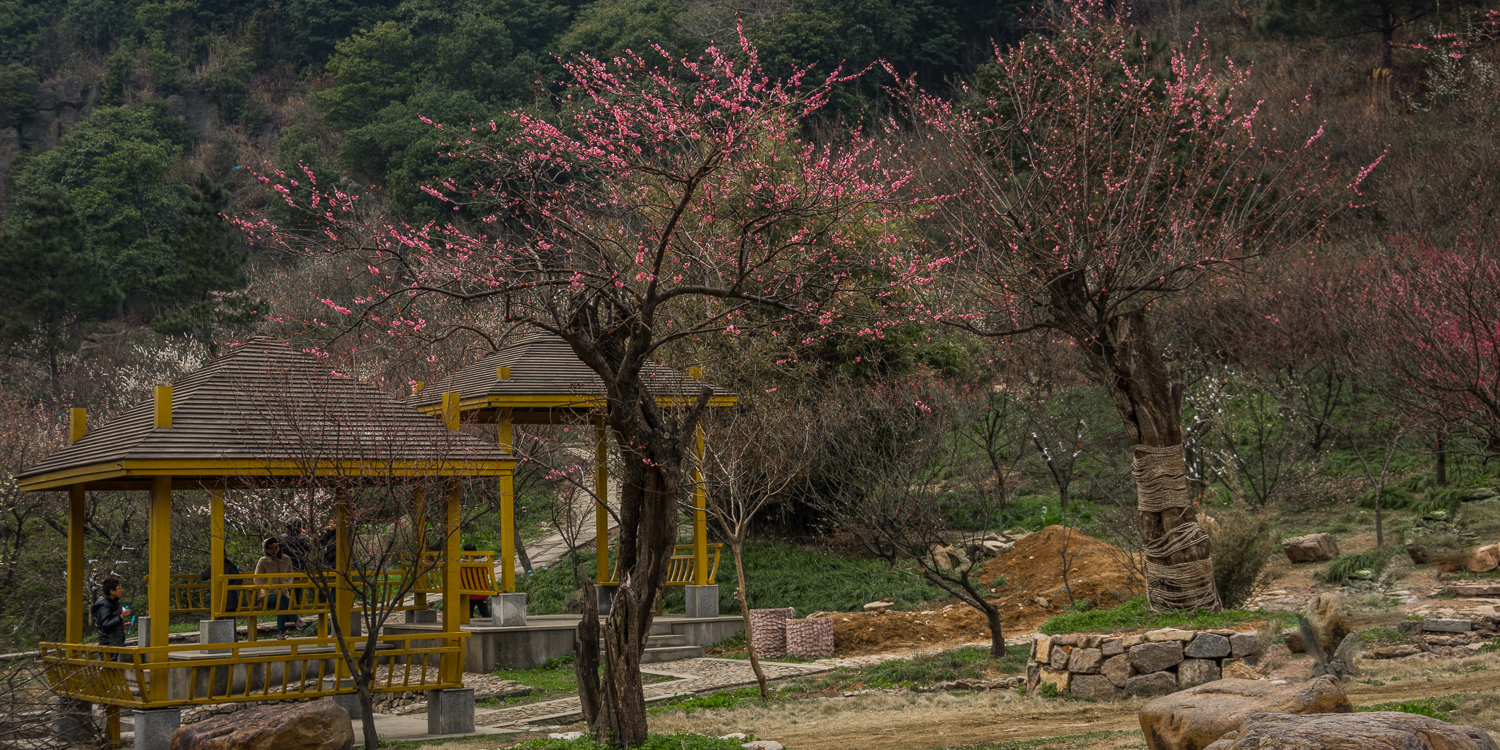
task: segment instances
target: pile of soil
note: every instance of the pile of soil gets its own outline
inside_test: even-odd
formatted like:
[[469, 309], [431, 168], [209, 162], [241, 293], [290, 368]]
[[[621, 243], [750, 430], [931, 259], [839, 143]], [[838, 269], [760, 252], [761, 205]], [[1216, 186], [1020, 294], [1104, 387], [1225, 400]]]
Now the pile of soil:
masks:
[[[997, 604], [1007, 638], [1031, 633], [1047, 619], [1066, 610], [1070, 602], [1066, 589], [1071, 588], [1074, 601], [1087, 598], [1092, 608], [1109, 608], [1142, 593], [1143, 587], [1131, 572], [1127, 554], [1110, 544], [1055, 524], [1015, 542], [1014, 549], [982, 564], [974, 579], [990, 586], [1003, 576], [1004, 582], [995, 587], [990, 601]], [[838, 613], [824, 615], [834, 620], [836, 652], [840, 656], [874, 653], [989, 640], [989, 631], [981, 612], [961, 603], [945, 603], [902, 612]], [[1067, 587], [1063, 577], [1064, 552], [1068, 563]]]

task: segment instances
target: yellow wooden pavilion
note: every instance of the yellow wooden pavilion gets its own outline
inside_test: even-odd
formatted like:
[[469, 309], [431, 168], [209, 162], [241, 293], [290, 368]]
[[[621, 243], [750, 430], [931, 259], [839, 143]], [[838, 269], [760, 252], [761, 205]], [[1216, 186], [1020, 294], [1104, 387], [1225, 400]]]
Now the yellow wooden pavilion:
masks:
[[[426, 569], [415, 589], [418, 595], [441, 594], [447, 603], [440, 638], [382, 634], [378, 639], [381, 668], [375, 691], [430, 691], [429, 732], [448, 733], [473, 729], [472, 692], [468, 692], [467, 728], [463, 716], [463, 621], [469, 593], [493, 594], [492, 553], [460, 551], [461, 478], [491, 477], [508, 488], [515, 461], [506, 449], [459, 432], [458, 397], [440, 398], [439, 419], [389, 399], [374, 387], [333, 371], [327, 361], [281, 342], [259, 338], [235, 347], [206, 367], [156, 389], [154, 398], [89, 431], [83, 409], [73, 409], [70, 444], [17, 477], [21, 492], [67, 491], [70, 498], [67, 557], [67, 626], [64, 642], [40, 644], [44, 666], [56, 690], [74, 700], [110, 706], [111, 730], [118, 739], [118, 708], [134, 708], [135, 747], [165, 747], [183, 707], [210, 703], [332, 697], [345, 706], [352, 691], [330, 627], [351, 634], [358, 575], [349, 575], [351, 499], [347, 489], [365, 482], [415, 486], [436, 483], [446, 494], [442, 547], [408, 563], [408, 570]], [[255, 584], [252, 575], [228, 576], [223, 572], [225, 496], [273, 487], [318, 487], [325, 482], [340, 486], [334, 505], [339, 586], [332, 597], [321, 595], [309, 572], [290, 575], [279, 585]], [[137, 646], [108, 647], [84, 643], [87, 614], [84, 520], [88, 492], [105, 490], [149, 492], [148, 572]], [[205, 583], [193, 572], [172, 570], [173, 492], [205, 491], [210, 495], [211, 550], [209, 559], [185, 563], [194, 572], [209, 562], [213, 573]], [[317, 617], [317, 635], [281, 641], [256, 640], [256, 620], [281, 614]], [[201, 618], [199, 643], [171, 644], [168, 627], [174, 613], [179, 620]], [[235, 642], [233, 622], [247, 621], [249, 640]], [[276, 609], [277, 593], [288, 593], [292, 608]], [[389, 586], [391, 570], [369, 586]], [[413, 503], [423, 503], [421, 490], [413, 490]], [[459, 710], [438, 710], [445, 701]]]
[[[408, 404], [432, 415], [453, 408], [448, 399], [457, 398], [457, 410], [476, 423], [496, 425], [499, 450], [512, 453], [515, 424], [593, 424], [595, 431], [595, 475], [597, 560], [596, 581], [601, 591], [601, 613], [607, 610], [609, 595], [617, 581], [609, 549], [608, 513], [603, 504], [608, 498], [608, 435], [601, 415], [606, 393], [600, 378], [578, 358], [566, 341], [552, 334], [536, 334], [495, 351], [409, 398]], [[700, 480], [694, 495], [693, 544], [677, 546], [668, 567], [668, 585], [688, 586], [688, 617], [713, 617], [718, 615], [716, 576], [721, 548], [708, 543], [705, 496]], [[647, 389], [663, 406], [684, 406], [695, 402], [705, 386], [711, 389], [709, 407], [732, 407], [737, 401], [737, 394], [702, 381], [699, 367], [686, 372], [653, 363], [644, 372]], [[502, 492], [501, 598], [515, 593], [515, 550], [512, 491]], [[507, 624], [524, 624], [524, 594], [517, 597], [522, 603], [507, 608], [522, 613]], [[701, 460], [704, 444], [700, 429], [697, 448]]]

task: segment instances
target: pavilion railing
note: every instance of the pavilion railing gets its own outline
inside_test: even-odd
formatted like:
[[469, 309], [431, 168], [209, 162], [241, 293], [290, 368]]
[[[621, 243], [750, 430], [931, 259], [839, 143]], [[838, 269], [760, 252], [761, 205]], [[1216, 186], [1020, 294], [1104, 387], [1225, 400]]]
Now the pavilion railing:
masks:
[[[275, 649], [251, 644], [194, 644], [141, 648], [49, 643], [39, 644], [40, 658], [48, 681], [59, 694], [100, 704], [146, 709], [228, 702], [304, 699], [355, 692], [353, 688], [337, 678], [348, 675], [337, 668], [341, 658], [334, 638], [295, 640]], [[464, 633], [437, 637], [427, 635], [386, 635], [378, 637], [375, 679], [370, 689], [379, 693], [461, 688]], [[350, 645], [358, 656], [366, 646], [365, 640]]]
[[[683, 545], [675, 545], [672, 557], [668, 560], [666, 580], [666, 585], [671, 586], [691, 585], [696, 583], [695, 571], [696, 565], [695, 547], [692, 543]], [[708, 544], [707, 548], [708, 554], [708, 573], [707, 582], [710, 586], [715, 583], [721, 557], [723, 544]], [[619, 579], [618, 558], [611, 572], [610, 582], [617, 583]]]
[[[195, 574], [175, 574], [171, 576], [169, 607], [171, 613], [210, 613], [214, 618], [237, 617], [273, 617], [279, 615], [314, 616], [331, 614], [331, 604], [312, 577], [318, 575], [328, 575], [324, 588], [337, 587], [337, 577], [331, 574], [298, 572], [279, 574], [260, 584], [253, 573], [222, 575], [213, 580], [203, 580]], [[406, 569], [357, 572], [351, 576], [360, 590], [356, 601], [369, 600], [369, 587], [376, 587], [374, 600], [389, 603], [405, 589], [406, 597], [443, 593], [444, 570], [441, 556], [432, 556], [423, 560], [423, 570], [413, 584]], [[460, 594], [492, 596], [499, 593], [493, 565], [494, 551], [469, 551], [460, 558]], [[404, 601], [394, 607], [398, 610], [425, 608], [425, 602]]]

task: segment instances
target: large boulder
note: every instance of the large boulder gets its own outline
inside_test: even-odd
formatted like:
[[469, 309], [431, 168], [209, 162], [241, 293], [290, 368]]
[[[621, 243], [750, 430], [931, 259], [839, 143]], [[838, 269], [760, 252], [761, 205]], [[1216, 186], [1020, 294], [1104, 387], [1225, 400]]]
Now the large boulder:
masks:
[[1253, 715], [1264, 713], [1299, 714], [1349, 713], [1354, 710], [1335, 678], [1323, 676], [1299, 685], [1275, 685], [1268, 681], [1237, 679], [1221, 679], [1151, 701], [1140, 709], [1138, 716], [1150, 750], [1202, 750], [1225, 734], [1238, 728]]
[[1486, 573], [1500, 568], [1500, 545], [1486, 545], [1473, 550], [1467, 562], [1467, 569], [1474, 573]]
[[1337, 556], [1339, 552], [1332, 535], [1325, 533], [1317, 533], [1304, 536], [1290, 538], [1283, 541], [1283, 549], [1289, 560], [1293, 563], [1316, 562], [1330, 560]]
[[1280, 750], [1500, 750], [1500, 746], [1478, 727], [1452, 724], [1424, 716], [1398, 712], [1370, 712], [1354, 714], [1300, 715], [1277, 713], [1259, 714], [1250, 719], [1232, 736], [1227, 734], [1204, 750], [1264, 750], [1271, 747]]
[[346, 710], [330, 701], [319, 700], [300, 703], [265, 706], [233, 713], [178, 728], [172, 736], [171, 750], [352, 750], [355, 738], [350, 716]]

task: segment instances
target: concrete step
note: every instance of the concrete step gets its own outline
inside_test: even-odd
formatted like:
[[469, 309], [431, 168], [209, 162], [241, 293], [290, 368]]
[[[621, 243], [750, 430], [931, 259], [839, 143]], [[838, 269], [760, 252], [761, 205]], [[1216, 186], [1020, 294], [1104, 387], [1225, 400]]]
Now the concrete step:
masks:
[[660, 663], [692, 658], [701, 658], [704, 653], [702, 646], [672, 646], [670, 647], [648, 647], [643, 651], [641, 660], [642, 664]]
[[653, 620], [650, 636], [671, 635], [673, 631], [671, 622], [665, 622], [657, 620]]
[[[646, 649], [659, 648], [676, 648], [690, 646], [687, 636], [683, 635], [653, 635], [648, 637]], [[604, 647], [604, 642], [601, 638], [599, 645], [602, 652]]]

